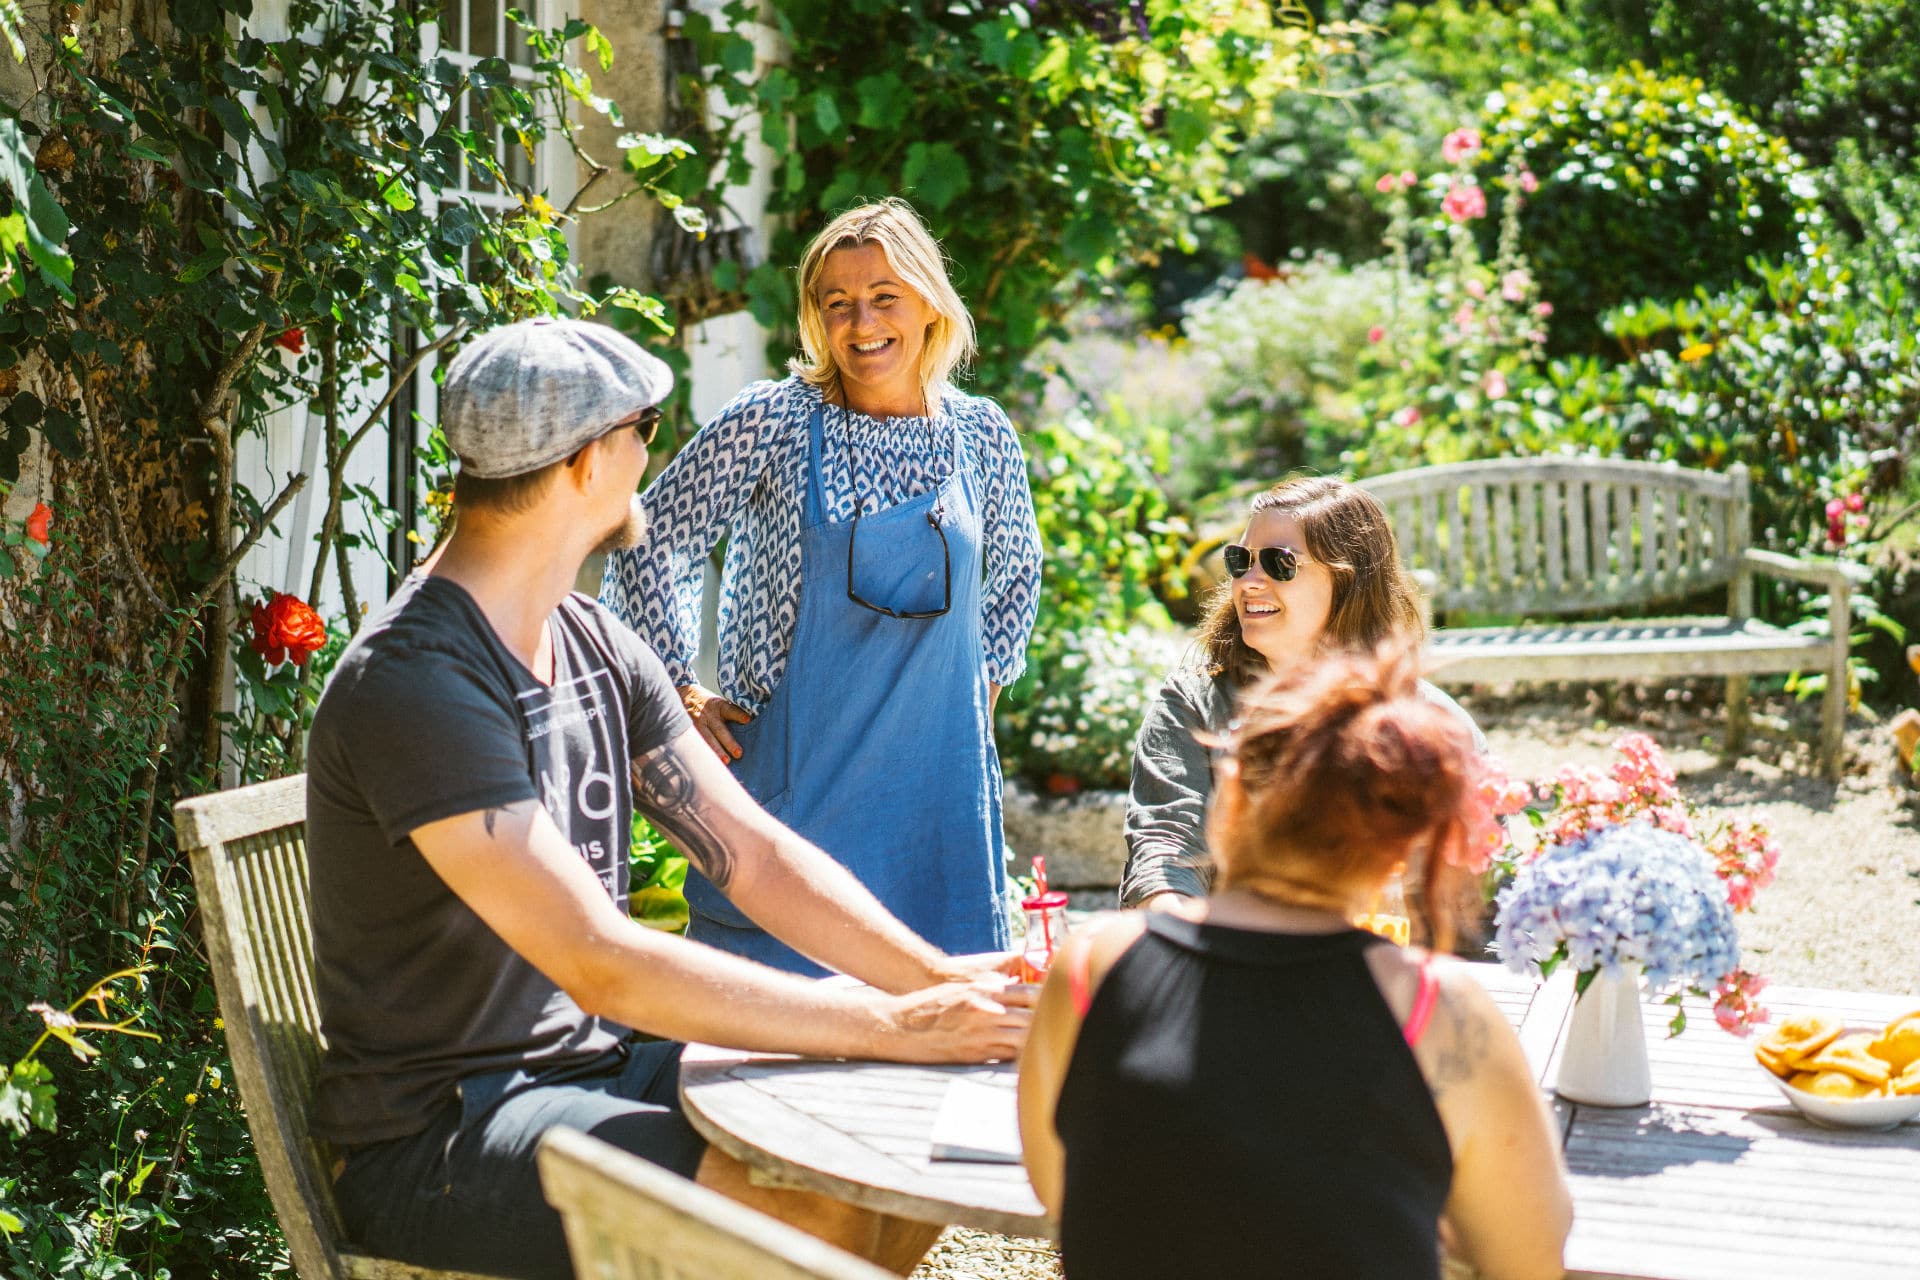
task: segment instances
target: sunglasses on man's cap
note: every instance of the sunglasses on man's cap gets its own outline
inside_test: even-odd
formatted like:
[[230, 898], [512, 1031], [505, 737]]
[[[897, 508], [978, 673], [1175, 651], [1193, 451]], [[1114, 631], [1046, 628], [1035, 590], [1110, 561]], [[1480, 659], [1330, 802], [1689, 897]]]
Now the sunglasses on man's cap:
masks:
[[1290, 548], [1279, 546], [1262, 547], [1256, 551], [1240, 544], [1227, 544], [1222, 548], [1225, 566], [1231, 578], [1239, 579], [1249, 571], [1256, 557], [1265, 575], [1276, 582], [1292, 581], [1296, 575], [1298, 566], [1298, 554]]

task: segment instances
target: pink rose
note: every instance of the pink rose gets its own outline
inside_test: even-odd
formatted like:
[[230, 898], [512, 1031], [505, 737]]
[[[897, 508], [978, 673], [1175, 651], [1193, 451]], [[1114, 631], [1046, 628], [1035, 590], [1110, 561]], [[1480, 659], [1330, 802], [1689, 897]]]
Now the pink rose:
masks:
[[1519, 182], [1523, 192], [1530, 194], [1538, 190], [1539, 184], [1538, 178], [1529, 170], [1522, 170], [1519, 176]]
[[1496, 400], [1505, 398], [1509, 391], [1508, 381], [1502, 372], [1498, 370], [1490, 370], [1482, 380], [1482, 388], [1488, 397]]
[[1417, 406], [1408, 405], [1393, 415], [1392, 421], [1397, 425], [1404, 428], [1410, 428], [1419, 422], [1422, 416]]
[[1469, 296], [1477, 300], [1484, 300], [1486, 293], [1484, 285], [1478, 279], [1470, 279], [1465, 286], [1465, 290]]
[[1859, 512], [1864, 509], [1865, 501], [1863, 493], [1855, 492], [1845, 497], [1845, 508], [1851, 512]]
[[1552, 315], [1554, 310], [1553, 305], [1548, 301], [1543, 300], [1536, 305], [1535, 312], [1540, 317], [1548, 317]]
[[1417, 185], [1418, 179], [1414, 171], [1410, 170], [1405, 170], [1400, 175], [1401, 185], [1407, 189], [1411, 189]]
[[1487, 216], [1487, 203], [1483, 190], [1476, 184], [1461, 184], [1451, 188], [1442, 200], [1442, 211], [1456, 224], [1463, 224], [1468, 221]]
[[1475, 320], [1475, 310], [1469, 301], [1461, 305], [1452, 316], [1451, 320], [1456, 329], [1464, 333], [1471, 329]]
[[44, 501], [37, 503], [26, 519], [24, 529], [26, 537], [44, 548], [50, 546], [50, 527], [53, 511]]
[[1480, 150], [1482, 143], [1481, 136], [1478, 131], [1470, 128], [1460, 128], [1448, 134], [1443, 141], [1441, 150], [1443, 159], [1448, 165], [1456, 165]]
[[1376, 344], [1384, 340], [1385, 335], [1385, 331], [1383, 327], [1379, 325], [1374, 325], [1368, 330], [1367, 337], [1369, 343]]
[[1512, 302], [1522, 301], [1531, 282], [1528, 273], [1523, 270], [1516, 269], [1507, 273], [1502, 280], [1502, 295], [1505, 300]]
[[1376, 191], [1385, 194], [1390, 194], [1398, 188], [1399, 182], [1395, 174], [1388, 173], [1380, 176], [1377, 180], [1375, 185]]
[[1829, 501], [1825, 507], [1825, 513], [1830, 520], [1843, 517], [1846, 507], [1845, 503], [1842, 499], [1836, 498]]

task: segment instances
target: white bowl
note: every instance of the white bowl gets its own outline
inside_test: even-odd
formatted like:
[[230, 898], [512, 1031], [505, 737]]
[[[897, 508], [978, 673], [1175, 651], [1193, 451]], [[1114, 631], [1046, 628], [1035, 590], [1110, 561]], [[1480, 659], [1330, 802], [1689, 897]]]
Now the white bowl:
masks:
[[1760, 1066], [1795, 1108], [1815, 1124], [1833, 1128], [1891, 1129], [1920, 1114], [1920, 1095], [1873, 1096], [1853, 1099], [1834, 1098], [1813, 1094], [1797, 1089], [1765, 1068]]

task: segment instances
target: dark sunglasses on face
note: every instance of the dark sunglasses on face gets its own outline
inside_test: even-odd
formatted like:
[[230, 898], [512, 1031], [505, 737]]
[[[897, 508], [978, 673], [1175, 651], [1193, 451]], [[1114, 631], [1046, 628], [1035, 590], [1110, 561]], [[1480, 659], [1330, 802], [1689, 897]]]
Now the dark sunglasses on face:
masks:
[[639, 435], [643, 447], [650, 447], [654, 441], [663, 418], [662, 412], [656, 407], [649, 407], [643, 411], [629, 423]]
[[1225, 566], [1231, 578], [1239, 579], [1249, 571], [1256, 556], [1265, 575], [1278, 583], [1294, 580], [1298, 567], [1298, 555], [1291, 548], [1276, 546], [1261, 547], [1256, 551], [1240, 544], [1227, 544], [1222, 548]]

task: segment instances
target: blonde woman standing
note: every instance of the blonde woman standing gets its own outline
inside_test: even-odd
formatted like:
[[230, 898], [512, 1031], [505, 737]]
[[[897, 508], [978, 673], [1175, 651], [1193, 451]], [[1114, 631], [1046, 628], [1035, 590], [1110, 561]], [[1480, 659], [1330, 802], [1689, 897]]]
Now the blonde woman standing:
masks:
[[[995, 402], [956, 391], [949, 379], [973, 352], [973, 323], [948, 278], [940, 248], [908, 204], [892, 198], [843, 213], [814, 238], [799, 264], [799, 325], [803, 350], [785, 380], [751, 384], [698, 433], [642, 496], [651, 533], [647, 547], [611, 559], [601, 598], [658, 650], [701, 734], [769, 813], [843, 862], [899, 918], [949, 954], [1000, 949], [1008, 939], [998, 903], [1004, 883], [999, 767], [990, 727], [993, 697], [1020, 674], [1039, 596], [1040, 550], [1022, 449], [1009, 420]], [[749, 923], [712, 879], [689, 873], [690, 937], [796, 973], [824, 971]], [[716, 692], [696, 682], [702, 563], [723, 535], [729, 540], [720, 585]]]

